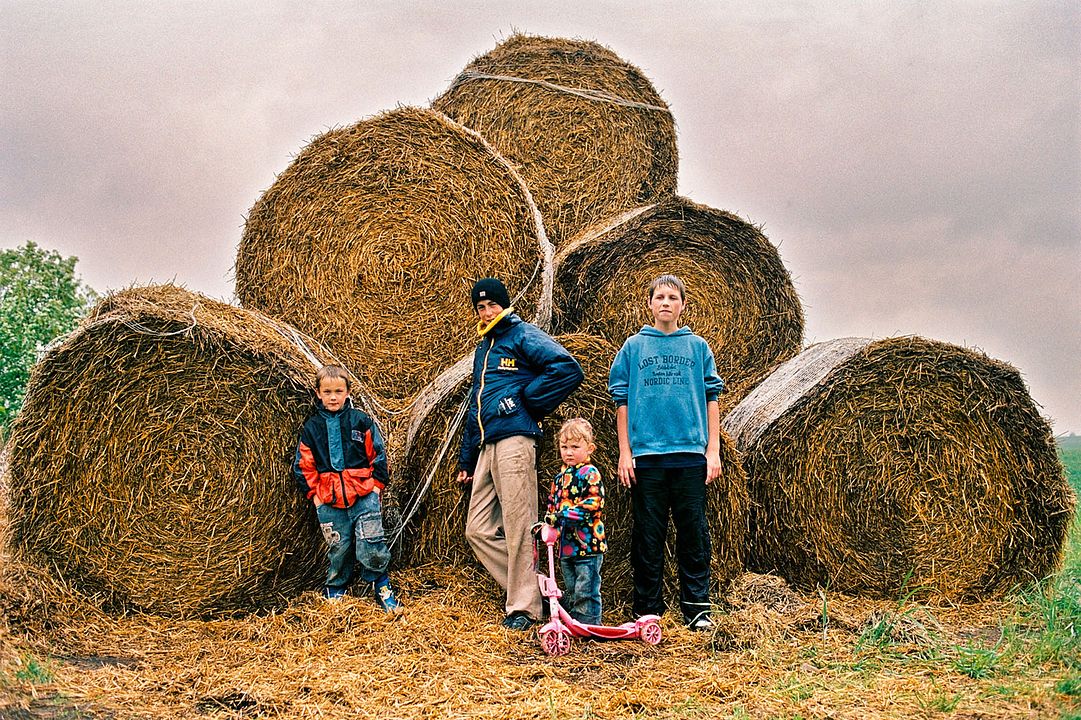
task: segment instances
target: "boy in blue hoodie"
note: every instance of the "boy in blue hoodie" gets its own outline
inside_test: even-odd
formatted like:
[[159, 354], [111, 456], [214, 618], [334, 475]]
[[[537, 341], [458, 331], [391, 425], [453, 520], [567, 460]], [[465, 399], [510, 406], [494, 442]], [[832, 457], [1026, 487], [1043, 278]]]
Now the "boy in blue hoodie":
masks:
[[721, 475], [719, 397], [725, 385], [718, 376], [714, 356], [706, 341], [678, 323], [686, 301], [686, 287], [676, 275], [661, 275], [650, 284], [649, 306], [655, 322], [626, 341], [612, 364], [608, 389], [617, 408], [617, 431], [619, 443], [618, 477], [622, 485], [631, 489], [634, 524], [632, 532], [633, 610], [635, 615], [662, 614], [666, 608], [663, 592], [664, 549], [670, 513], [675, 524], [681, 611], [691, 630], [710, 630], [713, 626], [709, 616], [711, 543], [705, 511], [706, 485]]

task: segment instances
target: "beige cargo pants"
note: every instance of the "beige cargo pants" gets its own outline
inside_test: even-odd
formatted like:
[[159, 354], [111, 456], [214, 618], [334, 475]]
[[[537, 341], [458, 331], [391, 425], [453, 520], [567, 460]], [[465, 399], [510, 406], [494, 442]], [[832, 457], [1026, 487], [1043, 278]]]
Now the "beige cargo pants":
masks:
[[483, 445], [472, 481], [472, 491], [466, 524], [466, 537], [474, 552], [486, 569], [506, 592], [506, 613], [525, 612], [535, 620], [541, 618], [542, 600], [533, 565], [533, 548], [530, 528], [538, 519], [538, 491], [536, 465], [536, 440], [530, 437], [514, 436]]

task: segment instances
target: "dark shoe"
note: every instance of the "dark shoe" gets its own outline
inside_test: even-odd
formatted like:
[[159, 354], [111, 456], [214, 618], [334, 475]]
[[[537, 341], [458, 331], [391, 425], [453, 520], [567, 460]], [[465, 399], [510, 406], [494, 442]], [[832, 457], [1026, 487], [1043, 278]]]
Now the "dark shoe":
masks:
[[516, 611], [505, 617], [502, 622], [502, 626], [507, 629], [521, 632], [530, 630], [537, 622], [523, 611]]
[[687, 622], [687, 627], [691, 630], [697, 632], [711, 632], [715, 629], [715, 625], [710, 618], [708, 612], [702, 612]]
[[374, 583], [374, 593], [377, 604], [387, 613], [395, 614], [403, 612], [404, 608], [400, 602], [396, 597], [388, 577], [385, 575]]
[[329, 600], [338, 600], [342, 598], [346, 595], [346, 588], [340, 587], [325, 586], [323, 589], [323, 597]]

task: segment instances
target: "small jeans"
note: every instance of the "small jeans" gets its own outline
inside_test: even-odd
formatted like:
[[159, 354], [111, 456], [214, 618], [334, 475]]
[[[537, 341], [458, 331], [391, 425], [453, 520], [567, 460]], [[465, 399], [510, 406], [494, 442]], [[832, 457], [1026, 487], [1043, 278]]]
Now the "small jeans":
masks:
[[564, 585], [563, 606], [573, 618], [584, 624], [601, 625], [602, 607], [600, 592], [600, 570], [603, 559], [602, 553], [580, 557], [561, 558], [560, 563]]
[[325, 584], [329, 587], [346, 588], [353, 578], [355, 562], [359, 562], [361, 568], [360, 577], [363, 582], [374, 582], [385, 573], [390, 561], [390, 553], [385, 540], [381, 511], [381, 503], [379, 494], [372, 492], [361, 497], [349, 508], [335, 508], [326, 504], [317, 507], [317, 515], [323, 536], [328, 548], [329, 567]]

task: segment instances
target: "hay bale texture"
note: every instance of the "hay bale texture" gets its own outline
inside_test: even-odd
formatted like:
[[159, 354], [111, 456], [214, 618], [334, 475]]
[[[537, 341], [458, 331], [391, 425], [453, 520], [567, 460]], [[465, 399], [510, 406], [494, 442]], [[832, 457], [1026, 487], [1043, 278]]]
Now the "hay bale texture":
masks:
[[758, 228], [732, 214], [702, 205], [676, 196], [654, 204], [641, 207], [586, 230], [556, 254], [557, 332], [582, 332], [599, 335], [618, 345], [652, 320], [648, 307], [648, 286], [660, 274], [677, 274], [687, 284], [689, 296], [682, 320], [709, 342], [730, 393], [721, 400], [729, 403], [741, 397], [775, 365], [797, 355], [802, 345], [804, 323], [803, 312], [790, 276], [777, 251]]
[[415, 393], [444, 370], [448, 360], [466, 354], [472, 341], [465, 327], [473, 316], [468, 294], [476, 278], [499, 276], [516, 297], [515, 306], [522, 315], [546, 327], [550, 316], [551, 248], [533, 198], [515, 170], [476, 133], [429, 109], [402, 108], [315, 137], [251, 208], [236, 258], [236, 292], [241, 304], [282, 319], [324, 343], [363, 378], [369, 390], [394, 408], [408, 403]]
[[396, 453], [400, 458], [396, 480], [399, 484], [402, 513], [400, 536], [394, 539], [396, 555], [404, 566], [430, 563], [453, 565], [478, 565], [464, 535], [471, 486], [459, 484], [456, 479], [464, 418], [471, 384], [472, 358], [470, 353], [445, 374], [446, 383], [428, 388], [427, 402], [418, 404], [411, 412], [403, 448]]
[[641, 70], [620, 59], [615, 53], [595, 42], [515, 34], [488, 53], [473, 60], [455, 79], [450, 88], [432, 102], [432, 107], [482, 134], [521, 171], [538, 202], [552, 240], [558, 245], [584, 228], [604, 218], [675, 192], [678, 164], [675, 124], [667, 105]]
[[1057, 456], [1049, 424], [1039, 412], [1016, 369], [975, 351], [912, 336], [875, 341], [849, 337], [815, 345], [781, 366], [724, 418], [723, 424], [743, 453], [752, 503], [748, 563], [751, 569], [776, 571], [801, 588], [826, 585], [832, 590], [884, 598], [910, 591], [964, 601], [997, 595], [1017, 584], [1045, 577], [1059, 562], [1072, 515], [1073, 498]]
[[255, 312], [216, 302], [171, 285], [127, 290], [104, 299], [74, 333], [46, 354], [33, 370], [24, 405], [11, 429], [10, 498], [12, 543], [19, 552], [58, 573], [79, 590], [115, 609], [134, 608], [170, 616], [206, 615], [272, 606], [321, 580], [323, 546], [310, 506], [297, 490], [290, 470], [300, 425], [311, 409], [314, 367], [334, 358], [291, 328]]
[[[604, 561], [602, 592], [606, 606], [614, 610], [627, 608], [632, 588], [630, 565], [631, 494], [619, 484], [615, 474], [618, 457], [615, 411], [607, 391], [607, 376], [617, 349], [602, 338], [574, 333], [555, 338], [581, 363], [585, 377], [582, 385], [544, 421], [544, 437], [540, 444], [539, 500], [543, 510], [552, 477], [562, 467], [558, 449], [558, 430], [565, 419], [584, 416], [593, 425], [597, 449], [591, 458], [605, 480], [606, 499], [605, 522], [610, 549]], [[476, 561], [463, 533], [468, 505], [468, 488], [462, 488], [452, 479], [457, 472], [457, 454], [461, 440], [460, 411], [466, 401], [471, 379], [466, 373], [452, 390], [422, 419], [402, 473], [402, 485], [423, 487], [427, 493], [418, 504], [418, 512], [408, 524], [402, 551], [407, 563], [437, 562], [474, 565]], [[707, 509], [713, 541], [713, 569], [715, 585], [723, 590], [741, 570], [747, 511], [746, 480], [732, 441], [725, 436], [722, 440], [723, 478], [711, 485]], [[403, 507], [410, 490], [401, 489]], [[437, 451], [444, 445], [448, 451], [444, 456]], [[669, 567], [674, 569], [674, 560], [670, 557]], [[446, 443], [449, 432], [454, 438]]]

